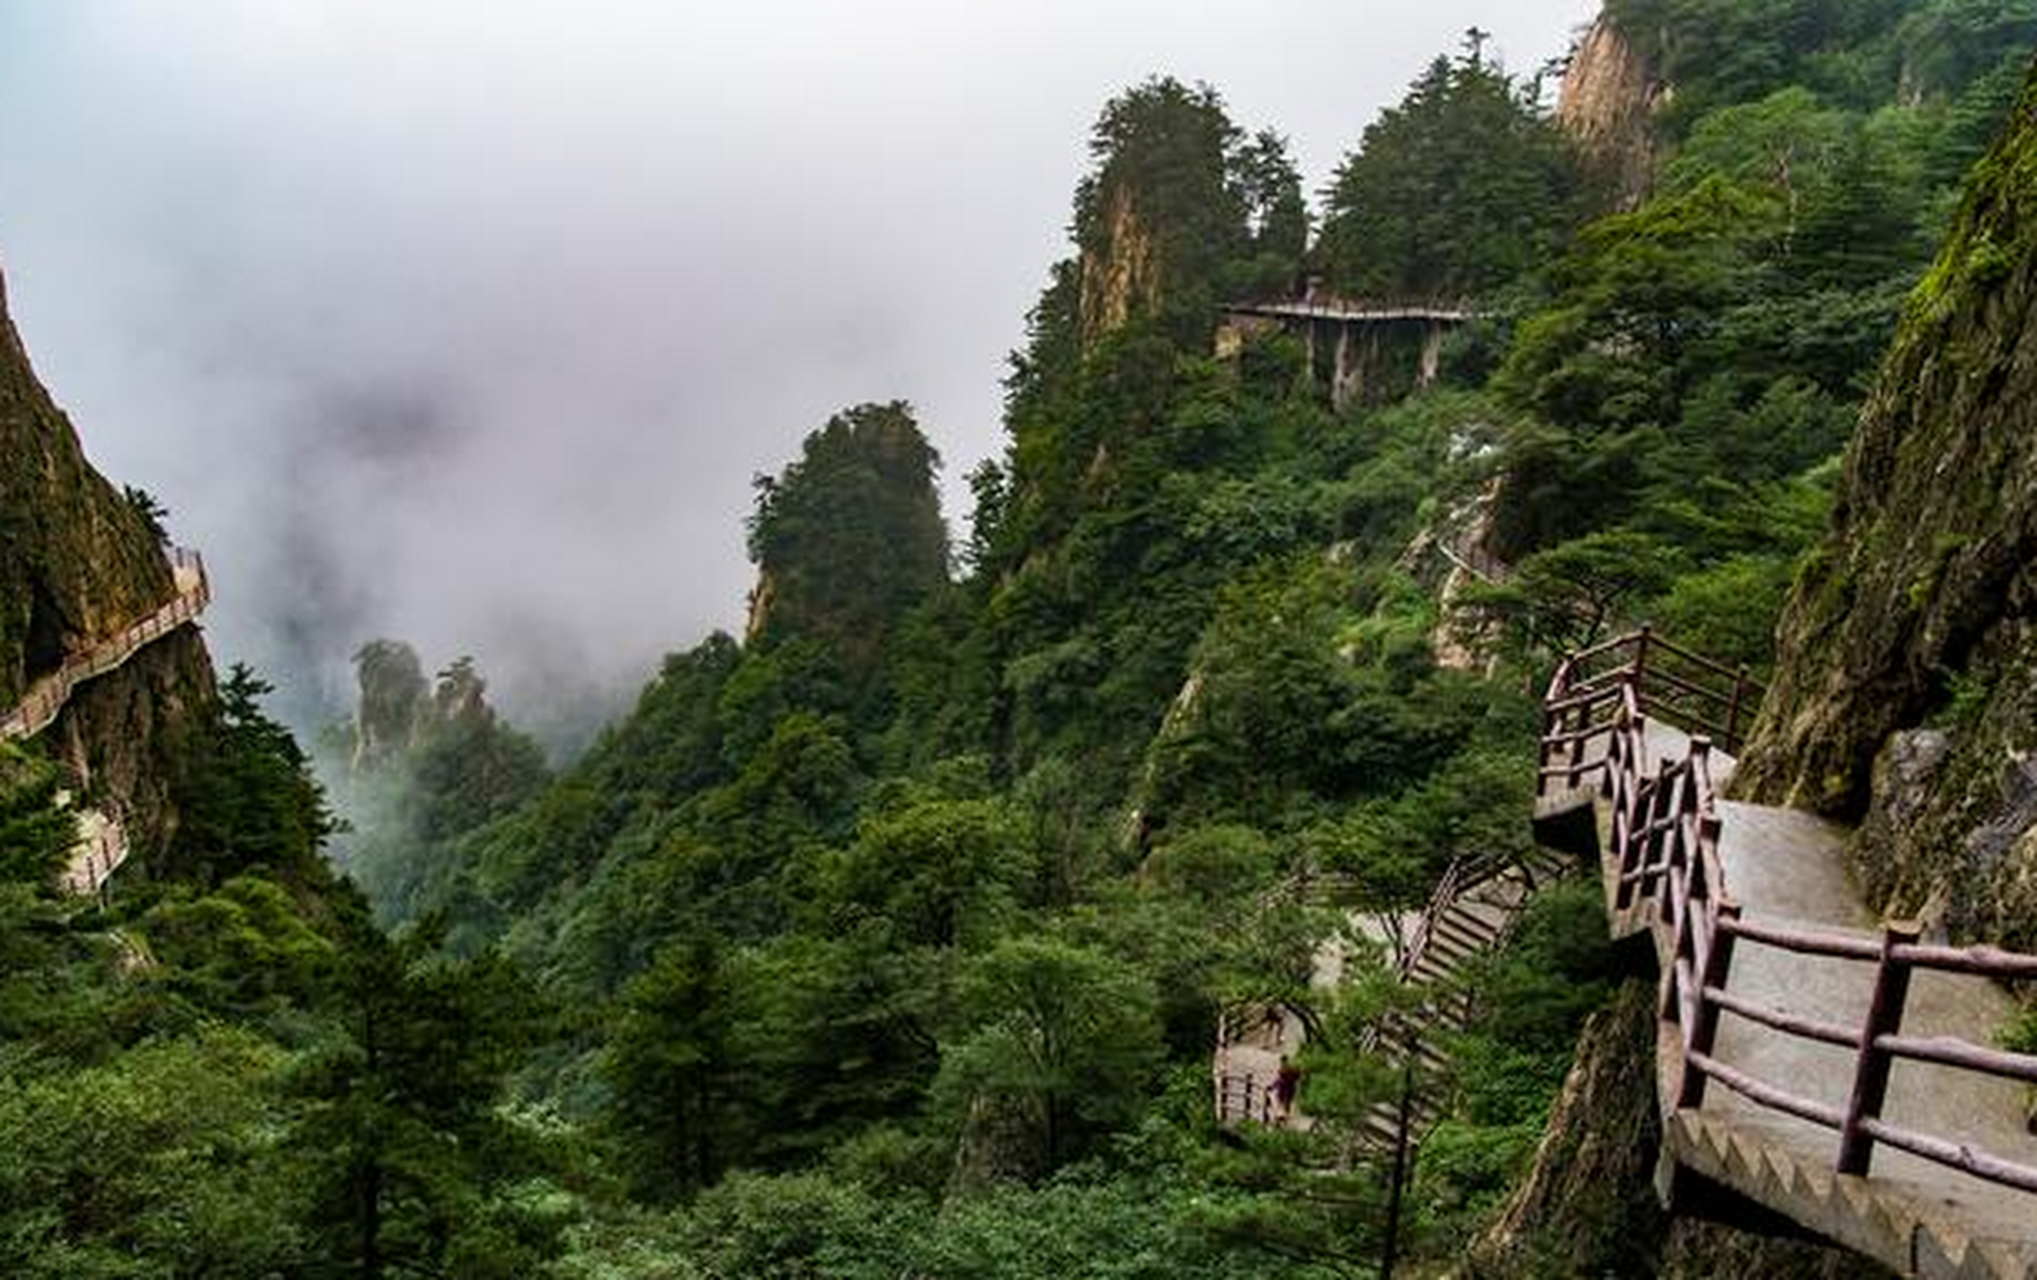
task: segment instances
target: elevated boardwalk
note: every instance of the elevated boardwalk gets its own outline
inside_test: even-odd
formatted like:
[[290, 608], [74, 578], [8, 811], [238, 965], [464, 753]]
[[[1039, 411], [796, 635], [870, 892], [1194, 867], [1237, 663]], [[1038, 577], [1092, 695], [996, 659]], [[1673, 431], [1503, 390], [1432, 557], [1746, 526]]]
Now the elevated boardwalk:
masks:
[[1385, 324], [1406, 322], [1451, 325], [1463, 324], [1477, 318], [1478, 314], [1464, 306], [1438, 303], [1383, 303], [1333, 298], [1255, 303], [1233, 303], [1224, 308], [1228, 314], [1274, 319], [1359, 324]]
[[1340, 410], [1357, 399], [1389, 393], [1392, 386], [1406, 387], [1389, 376], [1394, 361], [1408, 358], [1391, 340], [1410, 342], [1416, 363], [1414, 387], [1431, 385], [1440, 373], [1444, 337], [1449, 330], [1479, 318], [1479, 314], [1459, 301], [1355, 299], [1328, 294], [1313, 286], [1301, 298], [1229, 303], [1222, 308], [1224, 325], [1218, 336], [1218, 355], [1235, 356], [1249, 334], [1278, 329], [1300, 336], [1305, 342], [1310, 380], [1319, 384], [1326, 380], [1332, 405]]
[[[1673, 1193], [1679, 1169], [1697, 1174], [1908, 1277], [2037, 1277], [2037, 1137], [2027, 1127], [2037, 1058], [1991, 1048], [2015, 1006], [1992, 977], [2037, 977], [2037, 959], [1984, 948], [1921, 946], [1914, 926], [1872, 919], [1846, 867], [1847, 830], [1803, 812], [1722, 801], [1717, 794], [1733, 758], [1669, 722], [1704, 729], [1705, 711], [1745, 701], [1744, 674], [1695, 667], [1649, 672], [1651, 638], [1644, 632], [1605, 650], [1623, 664], [1597, 670], [1574, 659], [1551, 685], [1537, 818], [1551, 831], [1586, 813], [1596, 831], [1613, 933], [1651, 936], [1663, 976], [1657, 1086], [1664, 1133], [1663, 1190]], [[1653, 640], [1656, 662], [1682, 653]]]
[[[170, 547], [167, 552], [175, 587], [174, 595], [155, 611], [85, 649], [68, 654], [58, 669], [32, 684], [20, 702], [0, 714], [0, 740], [24, 740], [40, 733], [56, 720], [79, 685], [120, 668], [153, 642], [194, 621], [210, 602], [210, 584], [201, 558], [195, 551]], [[96, 895], [131, 852], [126, 830], [117, 815], [82, 807], [77, 811], [78, 841], [58, 882], [68, 891], [81, 896]]]

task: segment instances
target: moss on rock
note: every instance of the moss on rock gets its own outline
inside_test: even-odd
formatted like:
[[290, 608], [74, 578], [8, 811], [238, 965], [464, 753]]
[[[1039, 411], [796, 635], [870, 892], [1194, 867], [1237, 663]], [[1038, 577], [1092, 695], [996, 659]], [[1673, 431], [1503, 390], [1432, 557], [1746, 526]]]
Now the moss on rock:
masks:
[[2001, 141], [1974, 171], [1950, 241], [1917, 291], [1849, 453], [1833, 530], [1801, 578], [1783, 624], [1778, 679], [1742, 773], [1744, 793], [1854, 816], [1865, 807], [1869, 763], [1888, 731], [1923, 719], [1945, 693], [1946, 672], [1961, 670], [2037, 583], [2037, 332], [2037, 128], [2037, 77], [2032, 78]]
[[4, 279], [0, 279], [0, 705], [12, 705], [33, 680], [58, 665], [66, 648], [82, 646], [123, 629], [170, 598], [175, 591], [170, 572], [147, 517], [87, 463], [75, 431], [34, 374], [18, 333], [6, 312]]

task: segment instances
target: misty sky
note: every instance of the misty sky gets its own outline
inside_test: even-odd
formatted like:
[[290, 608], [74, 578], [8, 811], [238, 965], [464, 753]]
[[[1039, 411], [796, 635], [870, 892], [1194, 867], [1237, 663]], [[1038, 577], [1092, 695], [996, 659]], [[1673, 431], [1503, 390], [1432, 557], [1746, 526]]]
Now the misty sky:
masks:
[[0, 0], [0, 261], [30, 353], [102, 470], [165, 501], [176, 536], [206, 552], [218, 595], [208, 626], [216, 657], [249, 659], [300, 695], [346, 692], [346, 654], [376, 634], [412, 639], [431, 666], [472, 651], [512, 713], [541, 726], [575, 718], [714, 626], [739, 628], [749, 576], [741, 529], [752, 473], [778, 469], [832, 410], [865, 399], [909, 398], [945, 459], [948, 518], [958, 525], [968, 469], [1000, 448], [998, 379], [1065, 234], [1090, 124], [1109, 95], [1156, 72], [1212, 83], [1241, 125], [1286, 133], [1313, 193], [1379, 110], [1475, 23], [1522, 72], [1564, 51], [1595, 0], [1266, 0], [1222, 5], [1185, 0], [873, 0], [712, 5], [663, 0]]

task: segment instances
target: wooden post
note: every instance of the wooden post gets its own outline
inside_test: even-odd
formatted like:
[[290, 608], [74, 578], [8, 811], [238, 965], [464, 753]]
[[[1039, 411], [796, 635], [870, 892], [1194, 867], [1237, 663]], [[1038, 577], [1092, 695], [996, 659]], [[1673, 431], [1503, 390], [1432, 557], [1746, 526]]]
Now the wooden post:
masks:
[[1550, 766], [1551, 751], [1549, 738], [1557, 731], [1559, 716], [1545, 707], [1542, 713], [1542, 737], [1538, 744], [1536, 794], [1538, 798], [1546, 793], [1549, 779], [1544, 770]]
[[1676, 1106], [1680, 1109], [1696, 1108], [1702, 1105], [1707, 1078], [1701, 1070], [1694, 1069], [1688, 1058], [1690, 1051], [1709, 1056], [1714, 1050], [1720, 1010], [1704, 998], [1705, 987], [1724, 987], [1728, 977], [1736, 935], [1720, 927], [1721, 922], [1738, 922], [1742, 913], [1738, 902], [1728, 899], [1718, 901], [1709, 944], [1704, 955], [1697, 958], [1693, 966], [1699, 986], [1696, 996], [1696, 1015], [1684, 1030], [1686, 1054], [1682, 1069]]
[[[1616, 906], [1623, 908], [1631, 905], [1637, 891], [1636, 882], [1629, 879], [1629, 874], [1637, 869], [1646, 847], [1645, 828], [1649, 813], [1642, 803], [1642, 773], [1646, 738], [1645, 717], [1637, 716], [1627, 731], [1631, 734], [1630, 746], [1621, 753], [1624, 776], [1613, 792], [1613, 837], [1621, 879], [1616, 894]], [[1643, 824], [1642, 838], [1636, 839], [1635, 826], [1637, 819]], [[1612, 774], [1613, 766], [1608, 764], [1608, 775]], [[1631, 744], [1642, 744], [1638, 750]]]
[[1836, 1170], [1842, 1174], [1865, 1175], [1869, 1172], [1874, 1140], [1859, 1129], [1862, 1119], [1879, 1118], [1886, 1094], [1894, 1058], [1876, 1046], [1878, 1037], [1900, 1033], [1911, 968], [1892, 954], [1897, 946], [1915, 944], [1922, 932], [1917, 921], [1890, 921], [1885, 926], [1873, 993], [1859, 1045], [1855, 1080], [1842, 1131]]
[[1724, 736], [1726, 750], [1737, 753], [1739, 748], [1738, 723], [1744, 696], [1748, 683], [1748, 672], [1746, 664], [1742, 663], [1737, 666], [1735, 681], [1728, 705]]
[[1380, 1280], [1390, 1280], [1398, 1261], [1398, 1246], [1403, 1188], [1407, 1180], [1410, 1151], [1410, 1132], [1415, 1092], [1414, 1060], [1420, 1044], [1416, 1042], [1408, 1046], [1408, 1055], [1403, 1062], [1401, 1083], [1385, 1235], [1379, 1272]]
[[1648, 651], [1650, 646], [1651, 630], [1649, 625], [1644, 624], [1639, 628], [1636, 639], [1631, 678], [1634, 686], [1637, 704], [1645, 709], [1644, 684]]
[[[1586, 740], [1580, 735], [1571, 741], [1568, 764], [1570, 771], [1566, 777], [1566, 788], [1575, 789], [1579, 783]], [[1580, 734], [1588, 726], [1591, 713], [1589, 705], [1580, 705], [1567, 714], [1574, 715], [1575, 722], [1564, 726], [1566, 731]]]

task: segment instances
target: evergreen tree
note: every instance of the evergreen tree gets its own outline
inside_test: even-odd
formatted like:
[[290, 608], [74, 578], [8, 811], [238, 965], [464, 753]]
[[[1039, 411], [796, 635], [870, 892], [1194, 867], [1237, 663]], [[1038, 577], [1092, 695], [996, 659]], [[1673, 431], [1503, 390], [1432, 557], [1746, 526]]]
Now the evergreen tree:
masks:
[[749, 551], [760, 573], [754, 620], [755, 638], [767, 643], [802, 635], [821, 640], [857, 674], [871, 670], [889, 630], [909, 607], [948, 580], [948, 545], [933, 481], [940, 461], [916, 425], [908, 405], [896, 402], [855, 406], [839, 414], [805, 440], [801, 456], [778, 478], [756, 478], [757, 505], [749, 523]]
[[1346, 157], [1326, 194], [1327, 210], [1316, 253], [1331, 287], [1348, 295], [1385, 299], [1454, 299], [1478, 294], [1524, 275], [1568, 234], [1579, 206], [1578, 178], [1566, 146], [1524, 87], [1476, 51], [1459, 60], [1438, 57], [1400, 103], [1367, 127], [1360, 147]]

